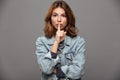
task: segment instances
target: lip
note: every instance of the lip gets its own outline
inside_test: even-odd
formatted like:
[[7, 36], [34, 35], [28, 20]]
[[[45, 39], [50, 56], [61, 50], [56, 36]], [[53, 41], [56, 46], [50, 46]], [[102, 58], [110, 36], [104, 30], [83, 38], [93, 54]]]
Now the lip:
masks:
[[[60, 27], [62, 27], [62, 24], [60, 24]], [[55, 25], [58, 27], [58, 24]]]

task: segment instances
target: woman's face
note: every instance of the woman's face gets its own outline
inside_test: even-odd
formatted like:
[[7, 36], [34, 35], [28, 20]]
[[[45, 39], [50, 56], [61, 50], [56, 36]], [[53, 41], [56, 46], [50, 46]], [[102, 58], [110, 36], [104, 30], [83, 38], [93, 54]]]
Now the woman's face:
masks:
[[67, 23], [67, 18], [65, 12], [63, 8], [57, 7], [59, 8], [55, 8], [52, 13], [51, 20], [52, 24], [55, 29], [58, 29], [58, 25], [60, 24], [60, 29], [64, 29], [66, 27]]

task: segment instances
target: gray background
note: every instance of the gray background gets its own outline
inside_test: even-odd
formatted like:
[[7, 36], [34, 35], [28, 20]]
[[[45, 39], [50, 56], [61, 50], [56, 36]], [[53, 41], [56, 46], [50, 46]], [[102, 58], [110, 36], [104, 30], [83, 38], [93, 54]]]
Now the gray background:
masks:
[[[44, 18], [47, 11], [49, 7], [54, 0], [0, 0], [0, 80], [40, 80], [40, 72], [35, 53], [35, 42], [38, 36], [39, 36], [43, 35], [44, 23]], [[120, 80], [120, 27], [120, 0], [66, 0], [70, 6], [73, 10], [76, 17], [77, 22], [76, 24], [80, 31], [79, 34], [85, 38], [86, 42], [86, 71], [83, 80]]]

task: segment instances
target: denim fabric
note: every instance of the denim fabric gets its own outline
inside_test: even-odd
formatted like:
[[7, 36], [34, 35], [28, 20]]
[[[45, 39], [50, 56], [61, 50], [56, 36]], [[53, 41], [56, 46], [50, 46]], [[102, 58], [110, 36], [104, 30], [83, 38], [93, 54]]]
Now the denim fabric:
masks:
[[65, 78], [70, 78], [71, 80], [78, 79], [82, 77], [84, 73], [85, 57], [85, 42], [84, 38], [80, 37], [81, 36], [77, 36], [73, 38], [72, 38], [68, 36], [65, 37], [64, 44], [64, 49], [63, 49], [61, 54], [58, 54], [56, 59], [52, 58], [51, 55], [51, 51], [50, 51], [55, 39], [54, 37], [50, 38], [47, 38], [43, 36], [42, 37], [38, 37], [36, 41], [36, 50], [37, 60], [41, 70], [41, 77], [42, 79], [40, 80], [57, 80], [57, 78], [55, 74], [52, 74], [52, 72], [56, 64], [60, 62], [62, 66], [61, 67], [62, 71], [64, 72], [67, 77]]

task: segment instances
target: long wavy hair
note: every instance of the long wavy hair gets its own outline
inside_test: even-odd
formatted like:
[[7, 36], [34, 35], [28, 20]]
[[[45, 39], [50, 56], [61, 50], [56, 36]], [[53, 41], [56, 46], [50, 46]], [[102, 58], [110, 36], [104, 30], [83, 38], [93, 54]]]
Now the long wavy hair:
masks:
[[57, 0], [53, 2], [48, 11], [45, 18], [45, 26], [44, 31], [45, 35], [47, 38], [51, 38], [51, 37], [55, 36], [56, 32], [56, 29], [52, 26], [51, 19], [52, 13], [54, 9], [59, 7], [63, 9], [64, 9], [67, 19], [67, 24], [64, 30], [66, 31], [66, 35], [72, 37], [72, 38], [76, 36], [77, 36], [78, 31], [75, 25], [76, 19], [75, 21], [75, 17], [73, 13], [73, 12], [69, 6], [65, 1], [61, 0]]

